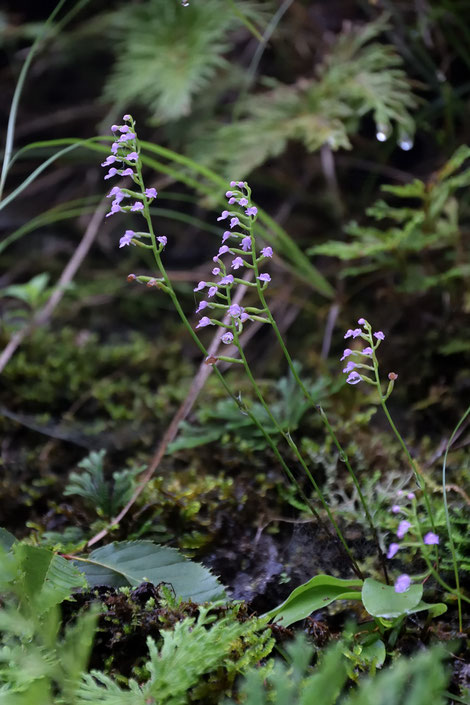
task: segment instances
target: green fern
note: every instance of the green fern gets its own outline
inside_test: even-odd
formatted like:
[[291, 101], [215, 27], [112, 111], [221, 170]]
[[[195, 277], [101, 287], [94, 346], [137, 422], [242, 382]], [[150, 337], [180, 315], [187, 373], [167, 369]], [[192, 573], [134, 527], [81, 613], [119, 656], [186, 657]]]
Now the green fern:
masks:
[[[310, 253], [334, 256], [344, 261], [362, 260], [365, 264], [343, 269], [342, 276], [353, 276], [365, 271], [383, 270], [394, 271], [403, 279], [399, 287], [407, 291], [424, 291], [435, 286], [448, 284], [453, 279], [460, 279], [470, 274], [470, 266], [462, 260], [458, 216], [458, 203], [454, 195], [457, 190], [470, 185], [470, 168], [459, 171], [466, 160], [470, 158], [470, 148], [462, 145], [429, 183], [416, 179], [408, 184], [399, 186], [383, 185], [382, 190], [396, 198], [404, 199], [404, 205], [394, 206], [383, 200], [377, 201], [366, 213], [376, 221], [392, 222], [388, 227], [367, 226], [353, 223], [348, 226], [347, 233], [354, 239], [350, 242], [330, 241], [311, 248]], [[425, 251], [440, 254], [434, 261], [422, 258]], [[407, 205], [407, 199], [412, 199], [412, 205]]]
[[236, 4], [223, 0], [207, 0], [191, 3], [189, 7], [183, 9], [180, 3], [164, 0], [149, 0], [139, 4], [126, 4], [109, 18], [114, 26], [116, 62], [104, 91], [104, 99], [123, 105], [138, 103], [147, 106], [158, 120], [164, 121], [177, 119], [189, 113], [194, 96], [202, 92], [218, 72], [230, 69], [230, 64], [224, 56], [233, 45], [232, 32], [248, 21], [259, 21], [265, 16], [266, 4], [249, 0], [238, 0]]
[[397, 124], [401, 136], [414, 134], [414, 123], [411, 112], [417, 104], [402, 66], [402, 61], [393, 47], [371, 41], [387, 28], [387, 18], [383, 17], [362, 27], [342, 32], [321, 66], [315, 79], [303, 78], [288, 87], [273, 80], [263, 80], [268, 90], [262, 94], [248, 97], [243, 106], [244, 117], [236, 123], [220, 127], [215, 136], [212, 132], [194, 148], [197, 159], [207, 162], [219, 162], [221, 171], [239, 175], [247, 174], [269, 158], [278, 156], [284, 151], [289, 140], [300, 140], [310, 152], [328, 143], [333, 149], [351, 148], [349, 135], [357, 131], [360, 118], [371, 111], [378, 128], [387, 134], [391, 131], [393, 123]]

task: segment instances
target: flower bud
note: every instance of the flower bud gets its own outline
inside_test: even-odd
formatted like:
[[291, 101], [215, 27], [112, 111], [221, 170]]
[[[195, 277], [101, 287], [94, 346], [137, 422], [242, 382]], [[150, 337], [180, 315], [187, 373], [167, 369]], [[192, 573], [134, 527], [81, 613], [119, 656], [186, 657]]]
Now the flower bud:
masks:
[[137, 277], [136, 276], [135, 274], [131, 273], [127, 276], [127, 281], [130, 282], [135, 281]]

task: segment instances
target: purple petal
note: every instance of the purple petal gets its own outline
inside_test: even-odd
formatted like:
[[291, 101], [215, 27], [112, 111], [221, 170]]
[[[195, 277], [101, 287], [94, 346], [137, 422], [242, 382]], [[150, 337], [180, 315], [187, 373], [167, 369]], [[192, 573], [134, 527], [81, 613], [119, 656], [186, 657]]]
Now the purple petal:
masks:
[[397, 579], [394, 586], [395, 592], [399, 593], [403, 593], [407, 591], [411, 584], [411, 578], [406, 574], [401, 574]]

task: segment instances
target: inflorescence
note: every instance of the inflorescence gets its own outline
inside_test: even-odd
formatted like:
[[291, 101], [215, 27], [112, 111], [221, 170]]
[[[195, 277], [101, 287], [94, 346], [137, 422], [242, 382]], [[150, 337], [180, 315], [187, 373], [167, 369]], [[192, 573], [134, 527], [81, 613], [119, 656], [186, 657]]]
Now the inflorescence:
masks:
[[[101, 165], [110, 169], [103, 179], [107, 180], [115, 176], [131, 177], [139, 191], [114, 186], [108, 194], [107, 198], [113, 198], [110, 210], [106, 217], [122, 212], [132, 212], [139, 213], [144, 216], [148, 214], [148, 209], [153, 200], [158, 196], [155, 188], [145, 188], [142, 177], [140, 159], [140, 148], [135, 130], [135, 123], [131, 115], [127, 114], [123, 116], [124, 125], [112, 125], [111, 130], [115, 139], [111, 147], [111, 153]], [[119, 246], [138, 245], [146, 247], [152, 247], [139, 241], [140, 237], [152, 240], [152, 235], [148, 232], [141, 231], [137, 232], [128, 229], [120, 239]], [[161, 251], [168, 241], [165, 236], [155, 237], [157, 250]], [[128, 205], [122, 204], [126, 198], [133, 198], [134, 202]]]

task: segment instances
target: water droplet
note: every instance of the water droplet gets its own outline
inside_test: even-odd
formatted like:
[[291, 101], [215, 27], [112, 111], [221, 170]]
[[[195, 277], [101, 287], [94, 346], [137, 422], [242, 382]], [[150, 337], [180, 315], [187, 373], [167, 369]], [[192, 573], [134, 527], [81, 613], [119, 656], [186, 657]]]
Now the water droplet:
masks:
[[383, 124], [379, 124], [377, 127], [376, 139], [381, 142], [385, 142], [388, 138], [390, 135], [392, 130], [391, 129], [390, 125]]
[[404, 136], [400, 138], [399, 143], [398, 143], [400, 148], [404, 151], [408, 151], [412, 149], [414, 145], [413, 139], [408, 136]]

